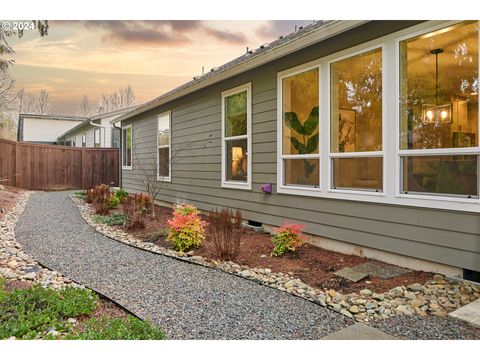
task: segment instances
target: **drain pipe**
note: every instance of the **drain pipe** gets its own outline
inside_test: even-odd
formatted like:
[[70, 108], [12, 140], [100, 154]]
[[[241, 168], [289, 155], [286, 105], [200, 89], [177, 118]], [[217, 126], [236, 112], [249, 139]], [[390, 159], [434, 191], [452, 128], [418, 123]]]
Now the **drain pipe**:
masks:
[[115, 123], [111, 126], [115, 129], [119, 129], [120, 134], [119, 139], [120, 144], [119, 149], [119, 187], [122, 188], [122, 143], [123, 145], [122, 140], [123, 133], [122, 135], [122, 130], [121, 125], [119, 128]]
[[[92, 120], [90, 120], [90, 124], [95, 127], [98, 127], [104, 130], [104, 148], [106, 144], [106, 127], [92, 122], [94, 121]], [[101, 145], [100, 143], [100, 147], [102, 147]]]

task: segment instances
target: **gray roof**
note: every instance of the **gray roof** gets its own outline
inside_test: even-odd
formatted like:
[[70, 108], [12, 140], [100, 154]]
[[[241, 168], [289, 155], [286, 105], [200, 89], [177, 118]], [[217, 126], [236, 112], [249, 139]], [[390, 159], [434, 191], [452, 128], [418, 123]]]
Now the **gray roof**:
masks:
[[85, 117], [74, 116], [64, 115], [59, 115], [55, 114], [49, 115], [40, 115], [36, 114], [20, 113], [19, 116], [21, 118], [29, 118], [43, 120], [62, 120], [77, 121], [81, 121], [85, 120]]

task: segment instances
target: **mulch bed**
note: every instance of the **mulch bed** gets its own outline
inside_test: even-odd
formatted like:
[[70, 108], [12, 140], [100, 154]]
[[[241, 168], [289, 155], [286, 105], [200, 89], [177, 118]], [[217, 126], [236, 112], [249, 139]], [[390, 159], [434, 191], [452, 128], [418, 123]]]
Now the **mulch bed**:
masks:
[[5, 186], [5, 190], [0, 190], [0, 220], [2, 220], [3, 219], [5, 215], [10, 209], [14, 207], [17, 198], [22, 194], [24, 190], [17, 188], [9, 186]]
[[[374, 276], [370, 276], [363, 280], [355, 283], [334, 275], [335, 272], [345, 267], [351, 267], [373, 260], [352, 255], [347, 255], [319, 248], [309, 244], [305, 244], [294, 253], [288, 253], [280, 257], [269, 256], [273, 247], [270, 235], [265, 233], [258, 233], [252, 230], [247, 230], [241, 241], [240, 254], [236, 262], [241, 265], [248, 265], [249, 267], [268, 268], [275, 272], [289, 273], [310, 285], [319, 288], [337, 290], [345, 293], [357, 292], [367, 287], [371, 290], [377, 292], [383, 292], [397, 286], [415, 283], [423, 283], [430, 278], [432, 274], [424, 272], [414, 271], [387, 279]], [[128, 232], [140, 239], [148, 240], [150, 234], [166, 226], [168, 220], [172, 215], [172, 209], [165, 207], [156, 206], [156, 217], [148, 220], [145, 229], [136, 229], [128, 230], [122, 227], [123, 230]], [[194, 250], [194, 254], [212, 260], [217, 259], [215, 248], [212, 241], [207, 237], [201, 247]], [[171, 249], [171, 243], [161, 238], [154, 244]]]

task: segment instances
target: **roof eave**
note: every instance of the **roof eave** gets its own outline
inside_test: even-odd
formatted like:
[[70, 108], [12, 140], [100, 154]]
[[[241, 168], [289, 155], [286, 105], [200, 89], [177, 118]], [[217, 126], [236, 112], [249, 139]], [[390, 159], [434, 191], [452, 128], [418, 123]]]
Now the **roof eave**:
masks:
[[267, 51], [260, 55], [237, 65], [216, 75], [183, 89], [168, 96], [157, 98], [148, 102], [141, 106], [114, 119], [114, 122], [122, 121], [150, 110], [169, 102], [219, 82], [257, 67], [319, 42], [364, 24], [370, 20], [352, 20], [342, 21], [334, 21], [319, 29], [306, 34], [300, 38], [292, 41], [270, 51]]

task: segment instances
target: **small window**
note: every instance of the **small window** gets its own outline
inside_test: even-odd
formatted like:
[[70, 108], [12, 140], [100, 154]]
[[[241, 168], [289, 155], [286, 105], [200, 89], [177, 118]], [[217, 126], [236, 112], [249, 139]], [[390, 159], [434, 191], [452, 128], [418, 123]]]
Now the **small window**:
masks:
[[171, 177], [171, 155], [170, 151], [171, 141], [171, 112], [166, 113], [158, 116], [157, 137], [157, 179], [163, 181], [170, 181]]
[[222, 186], [226, 187], [246, 189], [251, 189], [251, 103], [251, 83], [226, 91], [222, 93]]
[[95, 130], [94, 128], [94, 147], [97, 148], [101, 147], [101, 130], [100, 128], [96, 128]]
[[120, 129], [117, 128], [113, 128], [112, 131], [112, 147], [115, 148], [120, 148]]
[[122, 129], [122, 168], [125, 169], [132, 169], [132, 126], [130, 125]]
[[82, 147], [86, 147], [86, 135], [85, 132], [82, 136]]
[[70, 146], [75, 147], [76, 147], [76, 137], [73, 137], [72, 140], [72, 145]]

